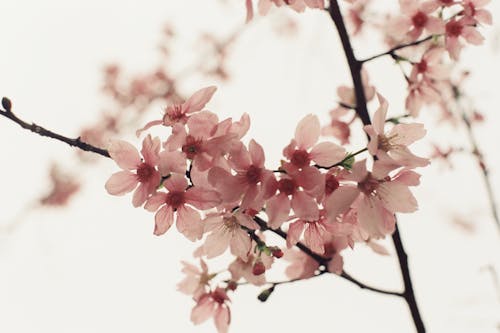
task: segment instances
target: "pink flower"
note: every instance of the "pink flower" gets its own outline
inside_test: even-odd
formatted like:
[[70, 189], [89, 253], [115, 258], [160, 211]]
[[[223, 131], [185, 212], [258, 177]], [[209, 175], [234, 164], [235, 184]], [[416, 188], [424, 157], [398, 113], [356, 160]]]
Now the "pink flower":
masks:
[[283, 151], [284, 156], [291, 162], [285, 164], [285, 169], [300, 169], [304, 170], [308, 168], [312, 168], [310, 165], [312, 161], [321, 166], [330, 166], [342, 160], [345, 156], [345, 149], [331, 142], [316, 143], [319, 139], [321, 130], [319, 120], [316, 115], [307, 115], [298, 123], [295, 133], [295, 137]]
[[[298, 12], [303, 12], [306, 7], [312, 8], [325, 9], [324, 0], [259, 0], [258, 5], [258, 10], [260, 15], [266, 15], [269, 11], [273, 3], [276, 7], [279, 7], [286, 5]], [[245, 4], [247, 12], [247, 22], [253, 18], [254, 12], [253, 6], [251, 0], [245, 0]]]
[[202, 294], [206, 293], [208, 288], [209, 282], [216, 274], [209, 274], [207, 265], [202, 259], [200, 261], [201, 270], [197, 267], [189, 263], [182, 261], [183, 266], [182, 272], [187, 275], [182, 281], [178, 283], [177, 288], [180, 291], [188, 295], [192, 295], [195, 299], [199, 298]]
[[50, 169], [50, 179], [52, 187], [50, 192], [45, 195], [39, 200], [40, 204], [48, 206], [63, 206], [67, 204], [72, 196], [78, 192], [80, 188], [80, 183], [75, 180], [75, 178], [67, 174], [63, 173], [57, 165], [53, 164]]
[[[435, 85], [436, 81], [447, 79], [449, 74], [449, 70], [442, 62], [442, 56], [445, 51], [445, 49], [441, 47], [429, 47], [425, 52], [421, 58], [419, 62], [414, 63], [409, 79], [414, 82], [420, 79], [428, 81], [429, 86]], [[435, 87], [436, 90], [439, 90], [439, 87]]]
[[369, 237], [380, 238], [393, 232], [395, 224], [394, 212], [409, 213], [417, 210], [417, 201], [407, 187], [419, 185], [419, 175], [409, 170], [402, 170], [393, 177], [387, 174], [396, 167], [393, 165], [389, 165], [381, 161], [374, 161], [373, 172], [368, 172], [366, 168], [366, 160], [354, 163], [350, 180], [357, 183], [356, 187], [347, 185], [340, 187], [327, 199], [325, 206], [329, 220], [334, 222], [339, 214], [346, 213], [351, 207], [355, 209], [358, 225]]
[[213, 258], [222, 254], [229, 246], [232, 254], [240, 258], [244, 261], [247, 261], [248, 255], [251, 249], [251, 240], [247, 232], [242, 227], [254, 230], [259, 228], [250, 216], [238, 210], [237, 212], [224, 211], [220, 213], [216, 213], [208, 214], [204, 221], [204, 227], [205, 233], [210, 232], [203, 246], [204, 253], [208, 259]]
[[116, 195], [122, 195], [136, 189], [134, 193], [132, 202], [135, 208], [141, 206], [146, 200], [150, 194], [152, 194], [160, 183], [160, 174], [156, 168], [159, 162], [160, 139], [156, 138], [153, 140], [149, 134], [143, 141], [141, 153], [144, 159], [141, 158], [136, 148], [130, 144], [124, 141], [112, 141], [108, 150], [111, 157], [123, 170], [112, 175], [106, 183], [105, 187], [109, 194]]
[[340, 106], [330, 111], [331, 118], [330, 123], [322, 128], [321, 133], [324, 136], [332, 136], [339, 140], [341, 145], [349, 144], [350, 133], [350, 125], [352, 121], [356, 118], [351, 116], [352, 120], [350, 121], [346, 121], [341, 118], [353, 112], [349, 109]]
[[442, 20], [436, 17], [430, 15], [435, 11], [436, 7], [427, 3], [420, 4], [419, 1], [413, 0], [399, 0], [401, 11], [404, 16], [396, 20], [393, 27], [396, 33], [405, 33], [411, 40], [415, 40], [419, 38], [425, 29], [432, 34], [442, 34], [444, 31], [444, 24]]
[[220, 193], [224, 202], [237, 204], [243, 209], [249, 208], [260, 209], [258, 202], [262, 202], [260, 206], [263, 204], [263, 200], [269, 198], [273, 193], [266, 191], [268, 187], [268, 183], [274, 179], [273, 172], [264, 168], [265, 159], [264, 152], [261, 146], [252, 139], [249, 144], [249, 150], [240, 142], [232, 147], [229, 157], [228, 164], [236, 173], [236, 175], [221, 167], [213, 167], [208, 174], [208, 178], [210, 182]]
[[320, 219], [314, 220], [306, 220], [300, 219], [290, 224], [287, 237], [287, 244], [288, 248], [295, 246], [301, 238], [302, 233], [304, 233], [303, 239], [304, 239], [303, 243], [313, 251], [319, 254], [324, 254], [324, 244], [326, 239], [330, 237], [331, 226], [327, 222], [327, 220], [324, 214], [318, 214]]
[[388, 105], [386, 100], [379, 94], [379, 99], [380, 107], [375, 113], [372, 125], [367, 125], [363, 128], [370, 137], [370, 141], [368, 147], [370, 154], [374, 155], [381, 159], [388, 160], [392, 163], [396, 163], [401, 166], [405, 166], [409, 168], [422, 167], [429, 164], [428, 159], [417, 157], [406, 147], [425, 136], [426, 132], [422, 124], [396, 124], [388, 133], [384, 132], [385, 123]]
[[218, 333], [227, 333], [231, 318], [228, 302], [230, 301], [225, 290], [221, 288], [217, 288], [213, 291], [202, 295], [197, 299], [197, 303], [191, 313], [191, 321], [196, 325], [200, 324], [212, 317], [214, 318], [214, 322], [217, 329]]
[[199, 90], [192, 95], [188, 100], [181, 104], [177, 104], [169, 105], [165, 110], [164, 117], [160, 120], [155, 120], [148, 123], [136, 132], [137, 136], [138, 136], [144, 131], [152, 127], [157, 125], [172, 126], [177, 123], [186, 124], [187, 121], [190, 115], [196, 112], [201, 111], [210, 100], [217, 89], [215, 86], [210, 86]]
[[[202, 111], [190, 117], [187, 122], [188, 132], [184, 125], [179, 123], [174, 125], [172, 130], [172, 134], [167, 140], [164, 145], [165, 149], [169, 151], [181, 150], [186, 158], [193, 161], [193, 167], [201, 171], [205, 171], [214, 165], [217, 159], [221, 159], [223, 155], [229, 151], [235, 140], [237, 140], [239, 133], [232, 132], [231, 122], [226, 121], [219, 123], [218, 118], [215, 114], [207, 111]], [[224, 132], [221, 133], [220, 126], [224, 126]]]
[[319, 216], [318, 206], [315, 198], [322, 196], [323, 184], [323, 177], [317, 168], [311, 167], [298, 171], [288, 170], [286, 174], [280, 174], [280, 181], [275, 181], [271, 184], [274, 192], [279, 191], [279, 193], [267, 201], [266, 212], [269, 218], [268, 223], [271, 228], [279, 228], [283, 223], [289, 219], [290, 209], [293, 209], [296, 217], [307, 220], [317, 220]]
[[148, 211], [155, 212], [155, 224], [154, 235], [162, 235], [170, 228], [174, 221], [174, 215], [176, 215], [176, 225], [179, 232], [192, 241], [197, 239], [201, 239], [203, 232], [203, 226], [199, 212], [187, 205], [190, 205], [201, 210], [206, 210], [214, 207], [221, 203], [218, 193], [214, 191], [206, 190], [200, 187], [188, 187], [187, 179], [183, 176], [178, 174], [172, 174], [163, 184], [169, 193], [161, 192], [157, 192], [146, 202], [145, 207]]
[[451, 58], [455, 60], [458, 60], [461, 50], [463, 46], [459, 39], [461, 37], [471, 44], [475, 45], [479, 45], [483, 43], [484, 37], [472, 26], [467, 18], [463, 18], [459, 20], [453, 18], [446, 24], [445, 31], [445, 44], [446, 48], [449, 53]]
[[467, 19], [470, 19], [472, 24], [476, 23], [481, 23], [491, 25], [492, 23], [492, 17], [490, 12], [482, 8], [488, 4], [489, 4], [490, 0], [463, 0], [464, 14]]

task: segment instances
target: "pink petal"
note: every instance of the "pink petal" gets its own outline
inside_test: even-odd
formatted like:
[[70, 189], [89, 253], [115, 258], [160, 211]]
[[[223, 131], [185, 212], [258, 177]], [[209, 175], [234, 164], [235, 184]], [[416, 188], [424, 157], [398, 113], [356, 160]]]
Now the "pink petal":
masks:
[[181, 191], [185, 191], [188, 186], [188, 182], [184, 175], [176, 174], [172, 174], [169, 178], [164, 181], [163, 184], [170, 192]]
[[161, 145], [160, 140], [157, 136], [153, 140], [151, 136], [152, 135], [149, 135], [145, 137], [143, 141], [141, 153], [144, 158], [144, 161], [148, 164], [152, 166], [156, 166], [159, 162], [159, 156], [158, 156]]
[[383, 134], [388, 106], [387, 100], [381, 95], [377, 94], [378, 99], [379, 103], [379, 107], [375, 113], [373, 119], [373, 127], [376, 133], [379, 134]]
[[187, 238], [192, 241], [194, 241], [201, 238], [203, 234], [203, 224], [201, 220], [200, 214], [195, 210], [187, 206], [181, 206], [177, 211], [177, 217], [176, 226], [179, 232], [183, 234]]
[[206, 139], [210, 137], [212, 131], [218, 123], [218, 119], [217, 115], [211, 112], [207, 111], [203, 111], [195, 114], [188, 119], [187, 124], [189, 129], [189, 133], [197, 138]]
[[162, 151], [159, 155], [160, 160], [159, 163], [159, 171], [162, 176], [166, 176], [171, 173], [175, 173], [184, 174], [186, 170], [186, 159], [183, 153], [179, 151]]
[[391, 139], [391, 143], [403, 145], [409, 145], [420, 139], [424, 137], [426, 133], [426, 131], [423, 124], [412, 123], [414, 124], [399, 124], [394, 127], [387, 136], [390, 137], [395, 137]]
[[333, 256], [333, 258], [329, 261], [328, 266], [328, 271], [339, 275], [342, 273], [343, 269], [343, 264], [344, 264], [342, 255], [337, 254]]
[[311, 250], [319, 254], [323, 254], [324, 252], [324, 243], [322, 235], [318, 228], [317, 224], [315, 223], [309, 223], [304, 233], [304, 242], [308, 245]]
[[232, 236], [230, 232], [222, 225], [220, 225], [219, 228], [207, 236], [205, 243], [203, 245], [203, 250], [208, 259], [216, 257], [224, 253], [228, 247]]
[[153, 212], [157, 210], [161, 205], [165, 204], [166, 200], [167, 194], [163, 192], [158, 192], [148, 199], [144, 207], [147, 211]]
[[249, 151], [251, 156], [252, 164], [259, 167], [263, 167], [264, 165], [265, 160], [264, 151], [261, 145], [260, 145], [255, 141], [252, 139], [249, 144]]
[[230, 245], [231, 253], [236, 256], [240, 257], [244, 261], [246, 261], [249, 253], [251, 249], [251, 240], [248, 234], [242, 229], [234, 230], [232, 237], [230, 241]]
[[141, 159], [139, 153], [135, 147], [129, 143], [121, 140], [113, 140], [108, 149], [110, 155], [113, 160], [123, 169], [130, 170], [134, 170], [141, 163]]
[[370, 154], [372, 155], [376, 155], [378, 150], [378, 135], [375, 131], [373, 125], [365, 125], [363, 129], [369, 136], [369, 142], [367, 147]]
[[479, 45], [483, 43], [485, 38], [473, 27], [469, 26], [464, 26], [463, 29], [462, 35], [467, 41], [468, 42], [474, 45]]
[[253, 11], [253, 7], [252, 0], [246, 0], [245, 3], [247, 12], [246, 19], [246, 23], [250, 22], [252, 19], [254, 14]]
[[329, 166], [334, 164], [342, 160], [345, 156], [345, 149], [340, 146], [330, 142], [323, 142], [314, 146], [310, 153], [312, 160], [316, 163], [321, 166]]
[[268, 216], [268, 223], [270, 227], [275, 229], [280, 227], [288, 218], [290, 210], [290, 202], [287, 196], [283, 194], [278, 195], [272, 198], [267, 202], [266, 213]]
[[221, 203], [220, 195], [216, 192], [199, 187], [191, 187], [186, 191], [185, 198], [187, 203], [192, 205], [197, 208], [203, 210], [209, 209], [214, 207]]
[[432, 34], [443, 34], [445, 31], [445, 25], [442, 19], [436, 17], [430, 16], [428, 16], [428, 19], [426, 25], [426, 29]]
[[215, 309], [215, 302], [206, 294], [200, 298], [197, 304], [193, 309], [191, 313], [191, 321], [196, 325], [201, 323], [205, 321], [209, 318], [213, 316]]
[[295, 215], [300, 218], [309, 221], [313, 221], [319, 219], [319, 209], [317, 204], [315, 200], [311, 197], [302, 191], [297, 191], [293, 196], [291, 202], [291, 206], [294, 211]]
[[390, 212], [394, 213], [398, 212], [403, 213], [410, 213], [416, 211], [418, 208], [418, 204], [415, 198], [407, 186], [401, 183], [397, 182], [388, 182], [380, 185], [377, 191], [385, 206]]
[[150, 122], [149, 122], [142, 128], [136, 131], [136, 136], [139, 137], [142, 133], [143, 132], [152, 127], [155, 126], [163, 124], [163, 121], [161, 120], [155, 120]]
[[297, 244], [300, 239], [300, 238], [305, 227], [305, 223], [301, 220], [299, 220], [295, 222], [290, 224], [288, 231], [287, 240], [286, 238], [287, 247], [290, 248], [296, 244]]
[[158, 236], [164, 234], [170, 228], [173, 223], [174, 219], [173, 215], [173, 211], [170, 207], [166, 206], [163, 206], [155, 215], [155, 223], [154, 234]]
[[123, 195], [133, 190], [138, 184], [137, 175], [132, 173], [128, 171], [119, 171], [121, 172], [114, 173], [108, 180], [105, 185], [107, 192], [112, 195]]
[[227, 333], [228, 331], [230, 320], [230, 311], [228, 307], [226, 306], [219, 305], [219, 308], [216, 310], [214, 318], [214, 322], [217, 329], [218, 333]]
[[214, 86], [210, 86], [199, 90], [194, 93], [183, 105], [184, 110], [186, 110], [186, 113], [191, 113], [201, 111], [210, 100], [217, 89], [218, 88]]
[[383, 211], [382, 203], [378, 198], [374, 197], [368, 197], [363, 195], [361, 200], [358, 201], [357, 210], [357, 215], [359, 224], [362, 229], [370, 235], [370, 237], [380, 238], [384, 236], [383, 232], [380, 231], [384, 229], [383, 227], [385, 224], [384, 219], [385, 215]]
[[145, 183], [141, 183], [134, 193], [132, 203], [134, 207], [138, 207], [142, 206], [148, 197], [151, 192], [147, 184]]
[[332, 222], [336, 220], [337, 216], [346, 212], [357, 197], [359, 196], [360, 192], [357, 187], [349, 186], [341, 186], [330, 195], [327, 199], [325, 203], [325, 207], [327, 214], [328, 220]]
[[320, 134], [321, 129], [320, 128], [320, 123], [318, 117], [311, 114], [306, 116], [301, 120], [297, 126], [295, 133], [295, 139], [297, 143], [299, 148], [303, 149], [307, 149], [311, 147], [318, 141]]

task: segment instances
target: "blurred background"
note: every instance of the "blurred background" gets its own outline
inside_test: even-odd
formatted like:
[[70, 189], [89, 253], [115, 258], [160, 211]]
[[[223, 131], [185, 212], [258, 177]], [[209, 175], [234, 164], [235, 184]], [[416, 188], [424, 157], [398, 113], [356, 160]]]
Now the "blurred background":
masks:
[[[326, 125], [336, 100], [336, 87], [351, 82], [337, 33], [327, 13], [313, 10], [299, 15], [287, 9], [273, 10], [267, 17], [258, 17], [246, 27], [244, 1], [120, 1], [4, 0], [0, 2], [0, 95], [11, 98], [17, 116], [73, 138], [82, 135], [102, 141], [100, 124], [111, 130], [118, 120], [121, 130], [111, 135], [140, 145], [134, 131], [148, 121], [161, 118], [166, 96], [176, 99], [209, 85], [218, 85], [218, 91], [207, 107], [222, 119], [249, 113], [253, 124], [245, 139], [254, 138], [266, 148], [266, 167], [275, 168], [299, 121], [304, 115], [315, 112]], [[131, 196], [111, 197], [104, 189], [104, 183], [117, 168], [111, 160], [79, 153], [65, 144], [29, 133], [5, 118], [0, 119], [0, 162], [0, 332], [215, 332], [212, 321], [196, 327], [188, 320], [194, 301], [175, 290], [182, 277], [180, 260], [194, 262], [192, 252], [198, 247], [173, 230], [160, 237], [153, 236], [153, 214], [131, 207]], [[451, 155], [451, 167], [439, 159], [422, 171], [422, 185], [413, 190], [421, 209], [415, 214], [399, 216], [400, 231], [409, 256], [411, 272], [421, 312], [429, 332], [498, 332], [500, 323], [500, 292], [496, 272], [500, 272], [499, 232], [493, 221], [479, 167], [470, 152]], [[259, 287], [240, 287], [232, 298], [232, 321], [230, 332], [279, 331], [414, 332], [407, 305], [398, 298], [366, 292], [331, 274], [279, 287], [265, 304], [258, 301]], [[478, 111], [486, 118], [473, 129], [487, 162], [494, 191], [500, 195], [499, 111], [500, 25], [481, 29], [487, 41], [483, 46], [465, 48], [459, 66], [472, 72], [465, 85]], [[389, 239], [383, 242], [392, 255], [382, 257], [363, 245], [345, 253], [345, 269], [364, 283], [392, 290], [403, 288], [396, 256]], [[390, 58], [374, 61], [367, 66], [372, 84], [389, 100], [391, 115], [403, 114], [406, 86], [397, 67]], [[471, 151], [465, 128], [437, 122], [436, 109], [423, 109], [418, 120], [425, 123], [429, 134], [415, 149], [421, 155], [431, 156], [434, 142]], [[357, 55], [361, 58], [386, 50], [386, 46], [367, 30], [354, 42]], [[73, 196], [67, 201], [50, 195], [53, 185], [62, 183]], [[352, 143], [353, 150], [364, 145], [365, 136], [357, 132]], [[495, 1], [488, 7], [498, 22], [500, 3]], [[163, 83], [175, 80], [175, 91], [162, 91]], [[212, 271], [225, 266], [222, 261], [214, 263]], [[66, 178], [52, 170], [55, 162]], [[272, 276], [282, 280], [283, 275], [276, 271]]]

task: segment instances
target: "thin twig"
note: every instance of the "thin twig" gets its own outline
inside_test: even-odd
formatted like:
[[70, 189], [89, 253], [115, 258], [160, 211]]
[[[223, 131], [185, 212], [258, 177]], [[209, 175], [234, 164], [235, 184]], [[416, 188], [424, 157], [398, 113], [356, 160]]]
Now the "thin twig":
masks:
[[[344, 271], [339, 276], [363, 289], [369, 290], [375, 292], [388, 295], [392, 295], [396, 296], [403, 297], [402, 293], [391, 291], [369, 286], [365, 284], [354, 278]], [[315, 253], [301, 242], [298, 242], [296, 245], [300, 250], [313, 259], [320, 265], [320, 272], [328, 272], [327, 267], [328, 262], [331, 258], [326, 258], [319, 255]], [[267, 230], [272, 232], [276, 234], [282, 238], [286, 240], [287, 236], [287, 233], [280, 229], [272, 229], [268, 227], [266, 221], [259, 217], [255, 215], [254, 221], [260, 226], [261, 230]]]
[[365, 63], [384, 56], [389, 55], [394, 58], [398, 56], [394, 53], [397, 51], [408, 47], [415, 46], [430, 40], [435, 36], [433, 35], [423, 38], [423, 39], [408, 43], [404, 44], [401, 44], [395, 47], [394, 47], [387, 51], [370, 57], [362, 60], [359, 60], [360, 63]]
[[80, 137], [74, 139], [58, 134], [46, 129], [45, 128], [34, 123], [30, 124], [24, 121], [19, 118], [12, 112], [11, 107], [11, 103], [9, 99], [4, 96], [2, 100], [2, 105], [6, 110], [0, 109], [0, 115], [1, 115], [13, 121], [19, 125], [23, 128], [31, 131], [39, 135], [55, 139], [66, 143], [71, 146], [78, 148], [82, 150], [95, 153], [105, 157], [111, 158], [107, 150], [99, 148], [87, 143], [81, 141]]

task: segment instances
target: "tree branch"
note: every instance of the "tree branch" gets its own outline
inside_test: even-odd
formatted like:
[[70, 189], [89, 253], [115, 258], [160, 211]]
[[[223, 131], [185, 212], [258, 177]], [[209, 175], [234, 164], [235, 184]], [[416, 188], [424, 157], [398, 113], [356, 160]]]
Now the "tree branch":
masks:
[[[331, 0], [328, 11], [337, 29], [347, 60], [350, 70], [354, 86], [356, 99], [356, 112], [362, 121], [364, 125], [370, 125], [371, 121], [367, 110], [366, 99], [361, 78], [361, 71], [363, 62], [357, 60], [354, 54], [341, 12], [338, 4], [338, 0]], [[407, 260], [407, 256], [400, 238], [398, 228], [396, 222], [396, 229], [392, 237], [396, 250], [400, 268], [403, 278], [405, 289], [403, 295], [410, 309], [416, 329], [418, 333], [425, 333], [425, 328], [416, 302]]]
[[433, 35], [427, 37], [420, 40], [419, 40], [404, 44], [401, 44], [388, 50], [388, 51], [372, 56], [363, 60], [359, 60], [360, 63], [365, 63], [384, 56], [389, 55], [394, 58], [398, 56], [395, 53], [396, 51], [409, 47], [418, 45], [430, 40], [435, 36]]
[[[403, 297], [403, 293], [385, 290], [374, 287], [369, 286], [359, 281], [348, 274], [347, 272], [343, 271], [339, 276], [363, 289], [366, 289], [375, 292], [383, 294], [396, 296]], [[320, 275], [327, 271], [327, 265], [330, 258], [326, 258], [319, 255], [315, 253], [301, 242], [298, 242], [296, 245], [299, 249], [317, 262], [321, 266], [323, 266], [323, 269], [320, 269]], [[285, 240], [287, 237], [287, 233], [280, 229], [272, 229], [268, 227], [266, 221], [255, 215], [254, 221], [260, 226], [261, 230], [267, 230], [272, 232], [279, 236]]]
[[22, 120], [15, 115], [11, 110], [12, 106], [10, 100], [4, 96], [2, 99], [2, 105], [5, 110], [0, 109], [0, 115], [1, 115], [13, 121], [19, 125], [23, 128], [33, 132], [39, 135], [55, 139], [66, 143], [71, 146], [78, 148], [84, 151], [92, 152], [100, 155], [106, 157], [110, 158], [109, 152], [107, 150], [99, 148], [84, 142], [79, 137], [75, 139], [69, 138], [65, 136], [58, 134], [46, 129], [45, 128], [34, 123], [30, 124]]

